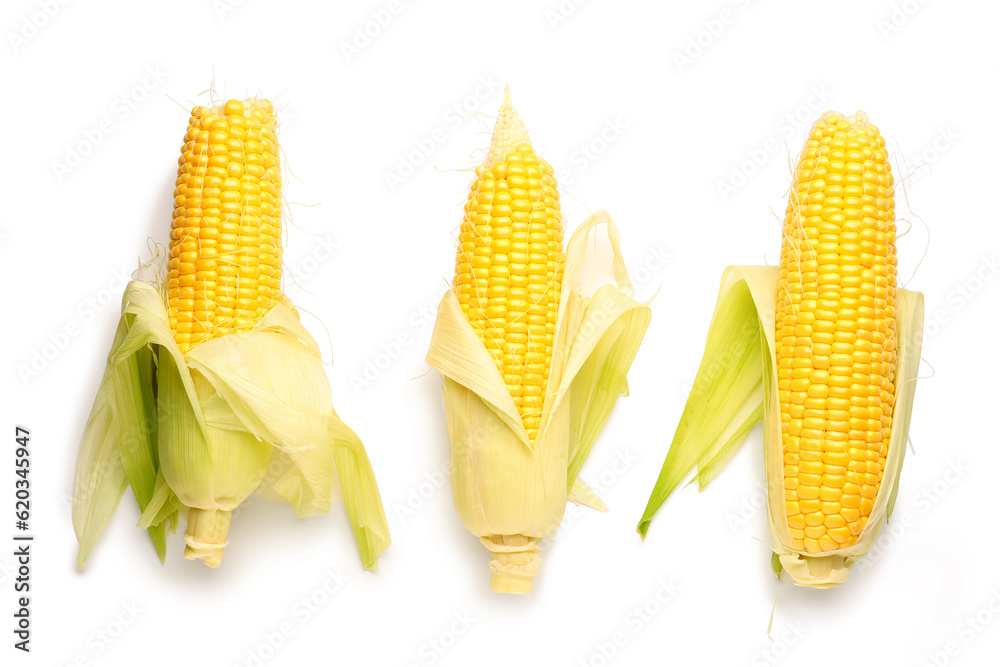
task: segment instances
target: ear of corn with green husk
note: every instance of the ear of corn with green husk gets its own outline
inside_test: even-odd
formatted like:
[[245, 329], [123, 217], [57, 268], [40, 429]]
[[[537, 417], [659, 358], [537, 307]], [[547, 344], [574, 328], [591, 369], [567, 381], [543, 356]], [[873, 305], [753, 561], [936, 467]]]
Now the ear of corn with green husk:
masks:
[[142, 513], [138, 524], [149, 531], [161, 560], [165, 554], [165, 535], [185, 516], [185, 556], [218, 567], [226, 544], [232, 511], [252, 493], [289, 504], [300, 518], [329, 511], [332, 490], [339, 484], [365, 568], [374, 569], [390, 538], [370, 462], [359, 438], [337, 417], [319, 348], [280, 289], [280, 181], [274, 113], [269, 101], [228, 101], [223, 107], [194, 109], [180, 162], [168, 270], [151, 282], [133, 280], [126, 288], [118, 330], [81, 444], [75, 482], [73, 517], [80, 548], [78, 561], [81, 568], [129, 485]]
[[[617, 228], [604, 211], [592, 215], [576, 230], [563, 253], [561, 213], [551, 167], [536, 155], [517, 112], [512, 108], [508, 92], [496, 124], [489, 152], [473, 183], [459, 242], [454, 289], [444, 293], [426, 361], [444, 375], [444, 395], [451, 449], [451, 487], [455, 507], [468, 530], [491, 552], [491, 589], [502, 592], [528, 593], [541, 563], [537, 542], [557, 529], [568, 500], [603, 510], [603, 503], [577, 476], [617, 398], [627, 392], [626, 375], [649, 322], [649, 308], [631, 299], [631, 286], [620, 251]], [[615, 284], [585, 285], [581, 266], [602, 235], [611, 249], [610, 269]]]
[[923, 295], [896, 288], [895, 235], [892, 180], [882, 138], [861, 112], [850, 119], [830, 112], [816, 123], [800, 159], [787, 211], [780, 267], [731, 267], [725, 271], [702, 362], [675, 435], [638, 530], [644, 535], [655, 512], [695, 466], [701, 488], [716, 476], [757, 422], [763, 421], [769, 528], [772, 536], [775, 570], [802, 586], [829, 587], [845, 582], [850, 567], [871, 549], [892, 510], [905, 451], [922, 340]]

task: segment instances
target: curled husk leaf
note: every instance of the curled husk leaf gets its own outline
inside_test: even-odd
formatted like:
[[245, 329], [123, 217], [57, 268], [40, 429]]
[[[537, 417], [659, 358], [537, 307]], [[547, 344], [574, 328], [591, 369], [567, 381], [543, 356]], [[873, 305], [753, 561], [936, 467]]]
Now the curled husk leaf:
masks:
[[743, 266], [726, 269], [700, 367], [658, 479], [637, 529], [644, 536], [656, 511], [695, 467], [698, 471], [694, 478], [703, 489], [721, 471], [756, 423], [763, 421], [765, 470], [767, 474], [767, 518], [772, 540], [774, 570], [801, 586], [821, 588], [839, 585], [847, 579], [850, 567], [870, 551], [892, 512], [905, 451], [918, 371], [923, 328], [923, 294], [903, 289], [897, 290], [897, 329], [896, 394], [886, 468], [869, 520], [854, 544], [837, 550], [813, 554], [794, 548], [785, 517], [781, 431], [777, 400], [777, 374], [774, 327], [778, 276], [777, 267]]
[[161, 287], [135, 279], [128, 284], [122, 303], [122, 314], [104, 375], [81, 441], [73, 499], [73, 523], [80, 546], [77, 566], [82, 567], [129, 485], [142, 513], [138, 525], [148, 530], [161, 561], [165, 554], [165, 534], [175, 528], [182, 513], [187, 519], [185, 556], [215, 567], [220, 565], [233, 512], [252, 493], [290, 505], [299, 518], [328, 512], [333, 489], [338, 481], [365, 568], [376, 569], [378, 555], [389, 545], [389, 533], [371, 465], [359, 437], [337, 417], [318, 346], [289, 305], [276, 303], [252, 330], [216, 337], [182, 353], [170, 328]]
[[[452, 289], [446, 292], [441, 301], [426, 362], [444, 375], [444, 398], [450, 442], [451, 486], [454, 504], [466, 528], [491, 552], [491, 589], [502, 592], [527, 593], [540, 566], [538, 541], [557, 530], [568, 500], [603, 510], [601, 501], [577, 476], [617, 398], [627, 393], [626, 375], [651, 318], [648, 306], [631, 299], [631, 284], [619, 249], [618, 229], [604, 210], [589, 217], [573, 235], [567, 246], [563, 291], [556, 323], [550, 375], [546, 388], [542, 418], [536, 438], [530, 442], [516, 406], [492, 357], [466, 318]], [[611, 249], [609, 267], [615, 284], [585, 285], [581, 267], [589, 257], [590, 245], [599, 241], [599, 230], [603, 230]]]

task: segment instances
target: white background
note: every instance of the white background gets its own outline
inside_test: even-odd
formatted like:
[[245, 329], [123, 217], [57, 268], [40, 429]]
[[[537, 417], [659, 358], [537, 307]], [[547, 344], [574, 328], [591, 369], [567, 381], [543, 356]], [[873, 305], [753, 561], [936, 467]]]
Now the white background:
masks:
[[[845, 665], [996, 665], [1000, 639], [1000, 586], [996, 475], [1000, 454], [992, 422], [997, 408], [997, 219], [991, 196], [998, 183], [996, 3], [891, 1], [658, 3], [654, 2], [404, 2], [357, 54], [344, 51], [389, 0], [360, 3], [174, 2], [55, 3], [6, 1], [0, 20], [4, 134], [0, 260], [6, 292], [0, 509], [0, 664], [129, 664], [294, 665], [646, 665]], [[183, 560], [181, 535], [171, 537], [166, 565], [160, 566], [128, 493], [84, 571], [78, 574], [68, 501], [77, 446], [117, 322], [122, 274], [148, 256], [147, 241], [167, 242], [179, 148], [191, 105], [209, 102], [212, 85], [218, 97], [268, 96], [283, 110], [281, 135], [290, 208], [285, 263], [300, 279], [286, 289], [328, 349], [336, 409], [364, 439], [379, 480], [394, 540], [375, 575], [362, 571], [342, 508], [309, 522], [295, 520], [287, 507], [255, 500], [236, 517], [222, 569]], [[827, 108], [850, 113], [862, 107], [889, 139], [898, 183], [900, 276], [927, 297], [928, 325], [920, 383], [896, 512], [881, 544], [840, 590], [812, 591], [780, 584], [770, 571], [759, 430], [706, 493], [684, 487], [661, 508], [644, 543], [634, 533], [695, 373], [722, 271], [728, 264], [776, 263], [791, 165], [810, 123]], [[473, 166], [481, 160], [505, 81], [540, 153], [558, 170], [568, 230], [602, 207], [618, 222], [640, 298], [655, 296], [653, 320], [630, 376], [632, 395], [619, 403], [583, 472], [611, 508], [607, 515], [571, 508], [528, 598], [489, 592], [487, 553], [458, 521], [441, 471], [447, 454], [439, 377], [423, 363], [435, 304], [452, 276], [455, 231]], [[10, 648], [13, 425], [33, 429], [33, 653], [28, 657]], [[317, 594], [331, 571], [346, 580], [334, 595]], [[392, 189], [386, 180], [403, 162], [420, 163]], [[368, 363], [382, 365], [369, 385], [357, 386]], [[315, 595], [324, 601], [305, 617], [299, 600]], [[678, 589], [661, 605], [662, 581]], [[773, 642], [765, 633], [775, 599]]]

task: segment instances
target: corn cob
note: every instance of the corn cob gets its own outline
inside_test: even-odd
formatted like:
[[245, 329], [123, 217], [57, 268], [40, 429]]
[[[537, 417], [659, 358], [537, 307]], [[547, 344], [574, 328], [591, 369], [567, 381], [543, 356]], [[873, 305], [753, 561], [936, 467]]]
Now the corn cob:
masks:
[[870, 550], [893, 507], [909, 427], [922, 335], [923, 295], [897, 288], [893, 181], [883, 138], [862, 112], [849, 117], [828, 111], [814, 124], [797, 166], [785, 218], [780, 267], [730, 267], [725, 273], [698, 376], [638, 529], [644, 535], [655, 512], [694, 466], [702, 488], [716, 476], [757, 421], [763, 420], [768, 496], [768, 522], [772, 537], [775, 572], [786, 573], [798, 586], [829, 587], [845, 582], [850, 567]]
[[778, 381], [783, 447], [786, 514], [795, 547], [815, 554], [853, 544], [866, 524], [880, 486], [888, 452], [893, 408], [896, 337], [895, 315], [896, 275], [893, 181], [882, 136], [862, 112], [849, 118], [828, 112], [813, 127], [798, 166], [786, 214], [779, 272], [776, 323]]
[[273, 106], [265, 100], [230, 100], [223, 105], [192, 110], [180, 157], [166, 273], [150, 281], [132, 280], [126, 288], [122, 315], [107, 367], [82, 439], [74, 495], [74, 525], [80, 545], [78, 562], [81, 568], [128, 485], [142, 510], [139, 525], [148, 530], [162, 561], [167, 534], [186, 516], [184, 556], [217, 567], [221, 562], [234, 509], [251, 493], [291, 504], [298, 517], [328, 512], [333, 481], [336, 474], [365, 568], [374, 569], [390, 538], [370, 463], [359, 438], [334, 414], [329, 386], [318, 347], [281, 290], [280, 168]]
[[[527, 593], [541, 564], [537, 541], [556, 530], [568, 500], [603, 509], [599, 499], [578, 479], [578, 473], [615, 401], [625, 388], [625, 378], [649, 321], [649, 308], [632, 300], [615, 226], [603, 211], [591, 216], [572, 236], [564, 253], [561, 212], [552, 167], [536, 153], [506, 90], [485, 162], [476, 169], [459, 234], [454, 284], [442, 300], [426, 361], [445, 376], [444, 392], [451, 449], [451, 485], [454, 504], [465, 525], [491, 553], [491, 589], [502, 592]], [[616, 282], [584, 297], [573, 279], [599, 226], [606, 226]]]

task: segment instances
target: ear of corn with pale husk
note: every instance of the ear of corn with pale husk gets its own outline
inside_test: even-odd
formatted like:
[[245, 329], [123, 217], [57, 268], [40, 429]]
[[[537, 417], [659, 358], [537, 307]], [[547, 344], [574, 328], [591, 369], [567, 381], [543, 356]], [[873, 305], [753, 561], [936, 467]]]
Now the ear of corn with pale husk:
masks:
[[[600, 500], [577, 476], [617, 398], [627, 392], [626, 375], [650, 320], [649, 308], [631, 299], [631, 286], [619, 248], [618, 230], [603, 210], [589, 217], [575, 232], [567, 245], [561, 280], [555, 291], [559, 300], [551, 336], [548, 376], [540, 395], [541, 412], [529, 411], [515, 399], [526, 392], [501, 371], [500, 364], [462, 306], [457, 289], [447, 291], [440, 304], [426, 362], [444, 375], [444, 396], [451, 450], [451, 487], [455, 507], [468, 530], [491, 552], [491, 589], [502, 592], [528, 593], [541, 563], [537, 541], [556, 531], [568, 500], [603, 509]], [[509, 93], [498, 119], [486, 169], [520, 146], [523, 155], [532, 155], [526, 132], [510, 104]], [[615, 283], [597, 286], [584, 284], [582, 264], [602, 236], [611, 249], [609, 268]], [[505, 331], [520, 331], [518, 316]], [[548, 280], [558, 279], [559, 270], [550, 268]], [[557, 238], [561, 254], [561, 234], [548, 234]], [[545, 317], [537, 315], [540, 327]]]
[[773, 567], [799, 585], [822, 588], [843, 584], [852, 565], [872, 548], [893, 507], [906, 446], [922, 343], [923, 295], [895, 287], [893, 188], [882, 139], [863, 114], [848, 118], [829, 112], [814, 126], [799, 165], [788, 208], [781, 267], [731, 267], [726, 270], [698, 374], [638, 530], [644, 536], [655, 512], [695, 467], [701, 488], [715, 478], [757, 422], [763, 421], [769, 528], [774, 552]]
[[122, 303], [122, 315], [104, 375], [82, 439], [75, 480], [73, 519], [80, 546], [78, 564], [82, 567], [129, 485], [142, 513], [138, 524], [149, 531], [161, 560], [165, 554], [165, 537], [183, 515], [187, 520], [185, 556], [218, 567], [226, 544], [232, 511], [252, 493], [289, 504], [300, 518], [328, 512], [333, 491], [338, 482], [365, 568], [373, 569], [390, 539], [372, 468], [359, 437], [337, 417], [319, 348], [280, 289], [280, 211], [274, 201], [281, 188], [277, 170], [273, 112], [269, 103], [250, 100], [212, 109], [195, 108], [181, 164], [168, 276], [129, 282]]

